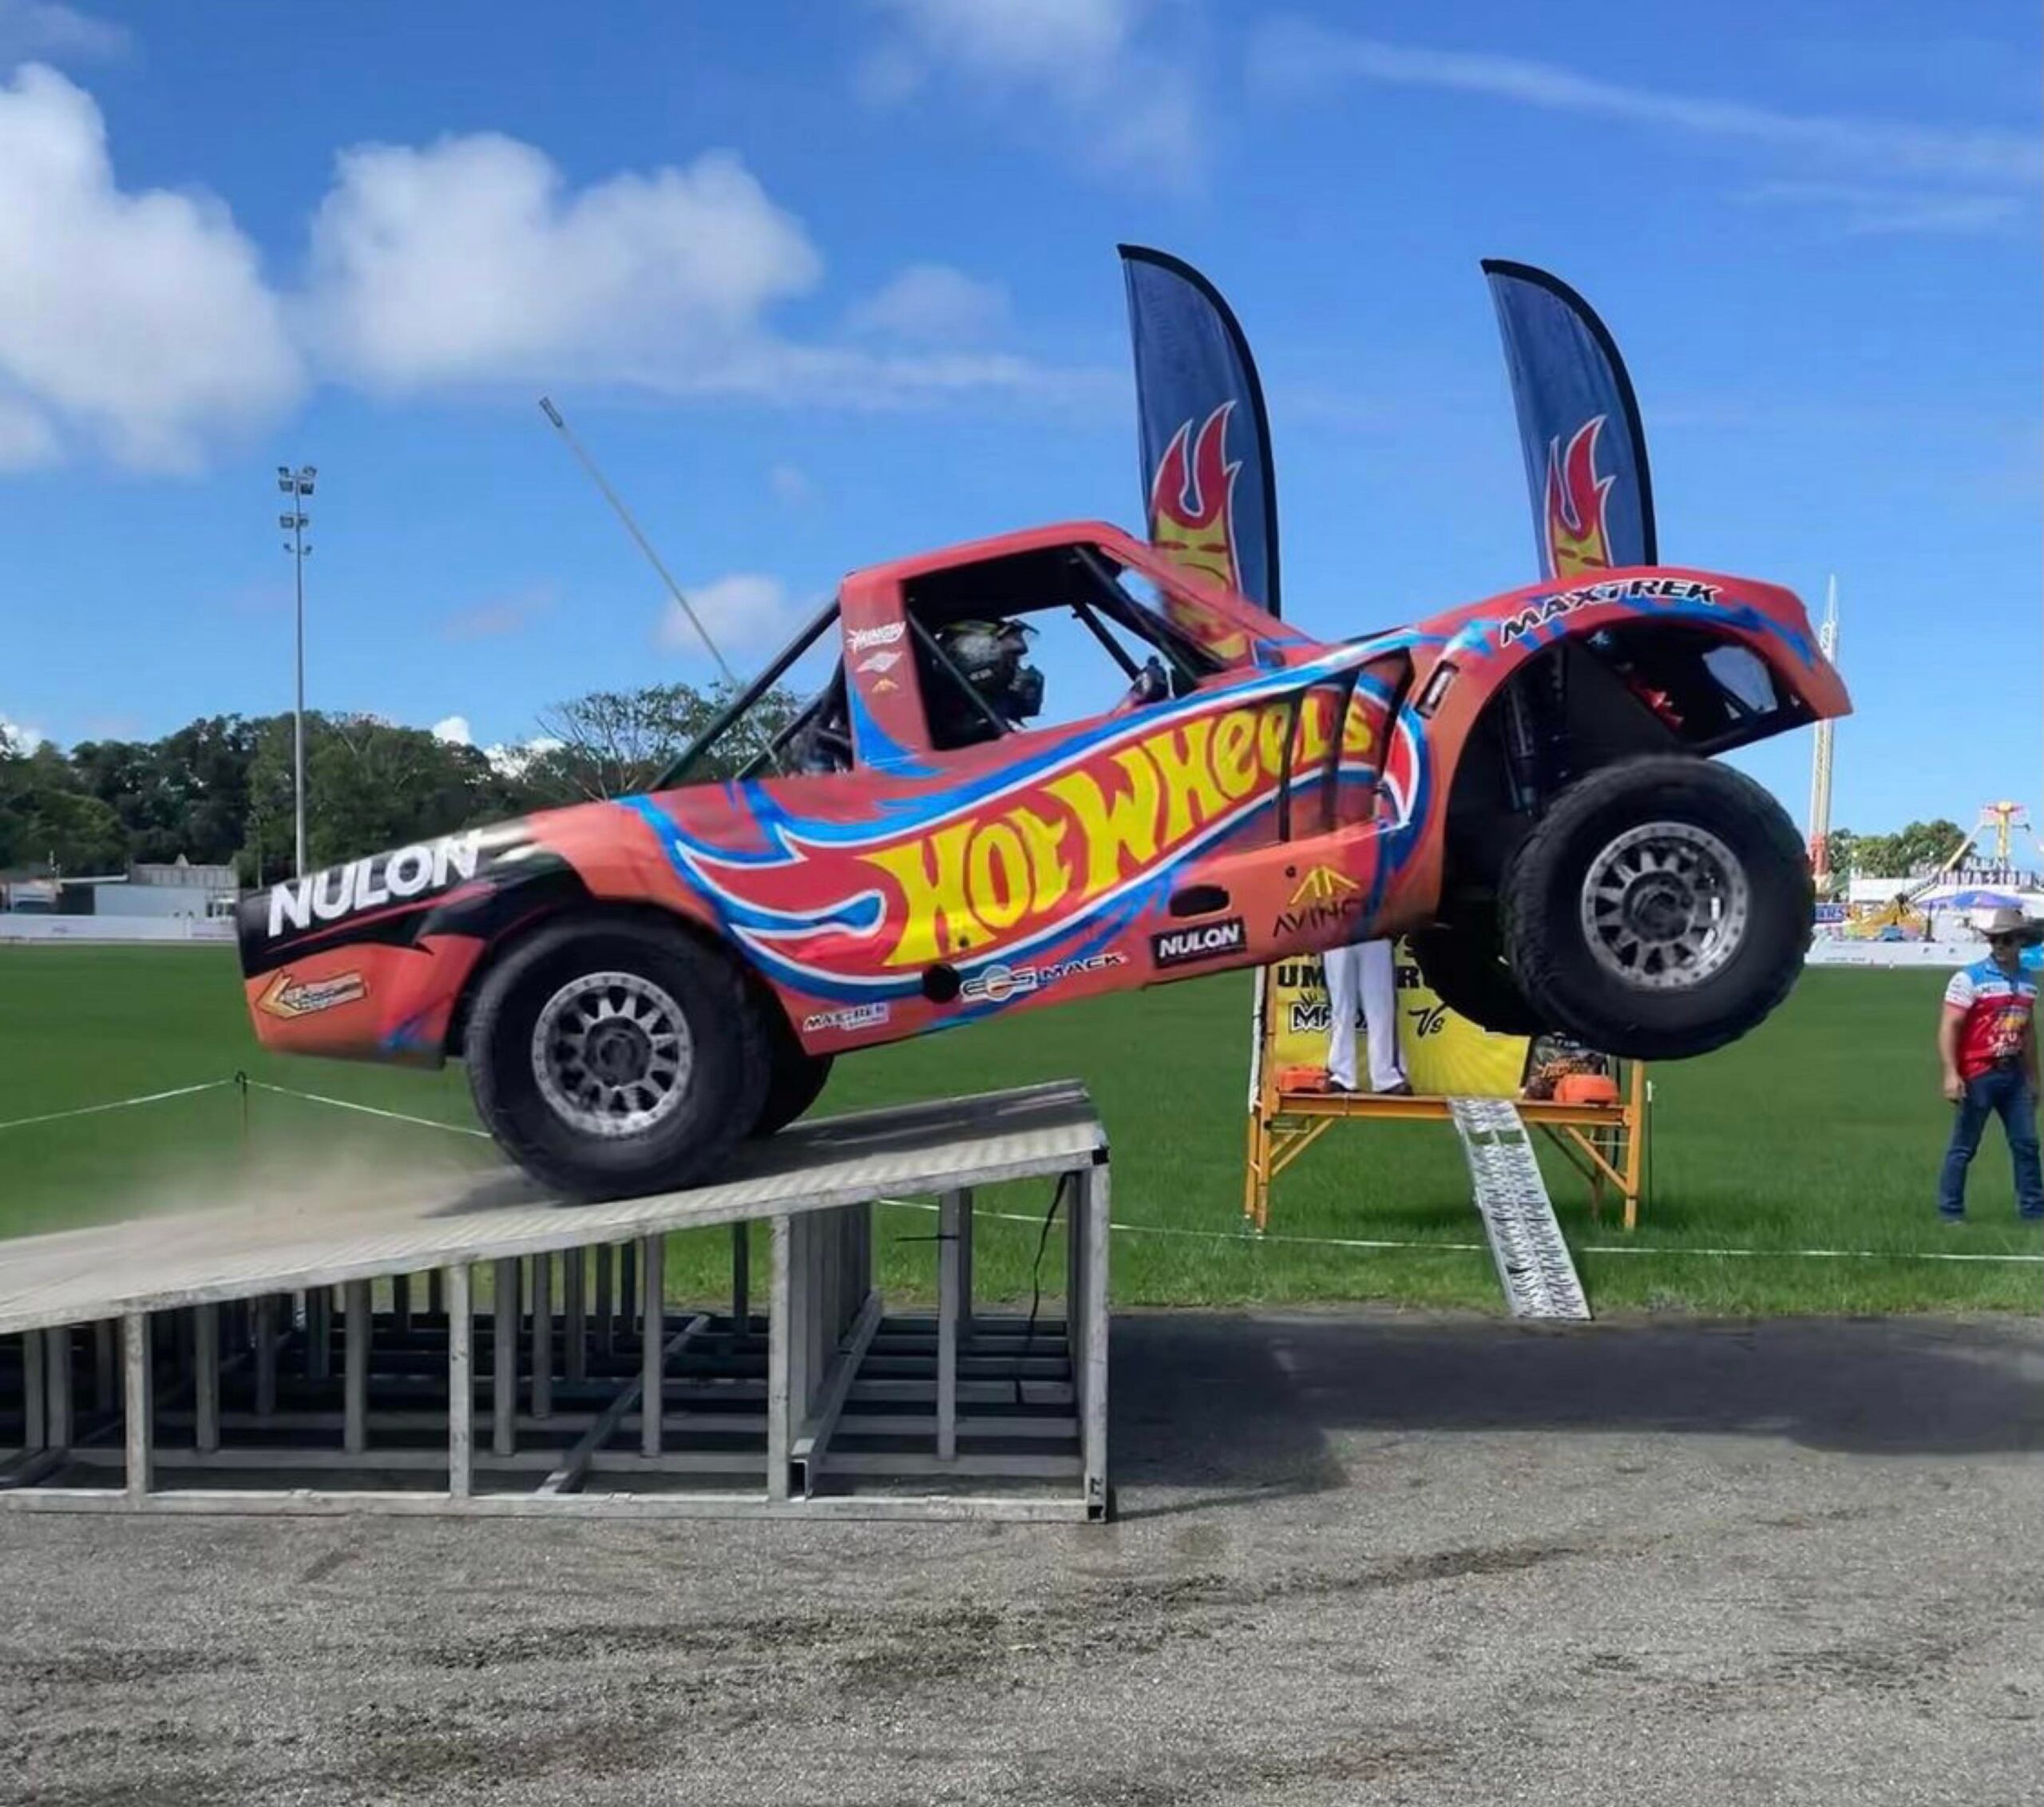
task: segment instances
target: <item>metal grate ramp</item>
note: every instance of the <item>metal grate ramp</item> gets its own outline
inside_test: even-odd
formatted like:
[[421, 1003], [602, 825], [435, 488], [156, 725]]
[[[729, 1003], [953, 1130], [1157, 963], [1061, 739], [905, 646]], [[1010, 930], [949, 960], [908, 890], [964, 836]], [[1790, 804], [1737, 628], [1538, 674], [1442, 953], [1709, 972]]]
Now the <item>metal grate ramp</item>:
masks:
[[1475, 1187], [1475, 1196], [1511, 1312], [1515, 1318], [1587, 1321], [1591, 1316], [1574, 1262], [1557, 1221], [1527, 1130], [1511, 1100], [1492, 1098], [1451, 1098], [1448, 1104]]

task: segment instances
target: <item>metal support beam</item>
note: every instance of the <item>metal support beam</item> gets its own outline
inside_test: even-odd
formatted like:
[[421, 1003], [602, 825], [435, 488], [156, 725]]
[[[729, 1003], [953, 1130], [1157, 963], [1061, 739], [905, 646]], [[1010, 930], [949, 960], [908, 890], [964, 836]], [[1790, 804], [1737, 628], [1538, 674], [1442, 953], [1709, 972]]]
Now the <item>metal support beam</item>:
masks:
[[256, 1300], [253, 1311], [256, 1370], [255, 1409], [259, 1415], [267, 1417], [275, 1412], [277, 1401], [278, 1301], [275, 1295], [264, 1295]]
[[938, 1225], [938, 1311], [936, 1397], [936, 1451], [940, 1460], [951, 1460], [957, 1456], [957, 1365], [963, 1272], [962, 1222], [970, 1220], [971, 1193], [961, 1189], [946, 1192], [940, 1198]]
[[750, 1302], [750, 1223], [742, 1219], [731, 1224], [731, 1314], [734, 1337], [743, 1338], [749, 1331]]
[[115, 1324], [111, 1319], [94, 1322], [93, 1333], [95, 1409], [103, 1412], [112, 1411], [117, 1402], [120, 1390], [119, 1364], [116, 1352]]
[[24, 1406], [24, 1448], [32, 1451], [45, 1448], [49, 1442], [47, 1433], [49, 1399], [46, 1375], [46, 1340], [43, 1332], [31, 1329], [21, 1336]]
[[200, 1451], [210, 1453], [220, 1448], [220, 1307], [209, 1302], [195, 1307], [193, 1385], [194, 1388], [195, 1447]]
[[571, 1385], [580, 1385], [586, 1377], [588, 1348], [587, 1296], [587, 1251], [579, 1249], [568, 1250], [563, 1257], [565, 1323], [564, 1380]]
[[323, 1384], [331, 1377], [331, 1298], [328, 1288], [319, 1286], [308, 1289], [305, 1299], [305, 1331], [304, 1371], [307, 1380]]
[[[604, 1448], [641, 1398], [645, 1382], [643, 1373], [624, 1386], [603, 1413], [600, 1414], [538, 1488], [540, 1496], [548, 1496], [571, 1492], [579, 1488], [593, 1460]], [[664, 1345], [661, 1357], [663, 1370], [675, 1359], [692, 1339], [708, 1326], [708, 1318], [698, 1314]]]
[[595, 1254], [595, 1304], [598, 1334], [598, 1353], [607, 1361], [615, 1353], [616, 1322], [612, 1289], [615, 1251], [609, 1244], [598, 1246]]
[[367, 1405], [371, 1332], [370, 1282], [365, 1279], [348, 1282], [344, 1287], [344, 1355], [343, 1448], [350, 1453], [360, 1454], [367, 1445]]
[[1072, 1372], [1080, 1420], [1083, 1486], [1089, 1517], [1105, 1518], [1108, 1512], [1107, 1464], [1109, 1349], [1108, 1318], [1111, 1204], [1109, 1170], [1103, 1151], [1095, 1164], [1086, 1171], [1077, 1185], [1084, 1223], [1070, 1226], [1075, 1242], [1083, 1238], [1086, 1254], [1079, 1297], [1067, 1302], [1068, 1320], [1076, 1318], [1083, 1326], [1080, 1357], [1073, 1361]]
[[517, 1357], [519, 1353], [518, 1296], [519, 1262], [513, 1258], [493, 1262], [494, 1331], [493, 1345], [493, 1370], [491, 1417], [493, 1452], [499, 1456], [515, 1454]]
[[46, 1442], [48, 1448], [60, 1450], [69, 1449], [73, 1441], [71, 1333], [69, 1326], [57, 1326], [44, 1330], [46, 1393]]
[[770, 1501], [785, 1502], [790, 1497], [790, 1458], [794, 1435], [791, 1399], [790, 1305], [794, 1220], [785, 1213], [772, 1219], [772, 1264], [770, 1297], [767, 1416], [767, 1495]]
[[643, 1285], [642, 1311], [641, 1436], [643, 1454], [655, 1456], [661, 1452], [663, 1440], [664, 1369], [664, 1237], [655, 1234], [641, 1239]]
[[124, 1318], [125, 1426], [126, 1492], [131, 1500], [139, 1503], [152, 1487], [153, 1415], [151, 1346], [151, 1316], [146, 1311], [127, 1314]]
[[392, 1278], [392, 1314], [394, 1329], [400, 1338], [409, 1337], [412, 1329], [412, 1290], [410, 1276], [399, 1274]]
[[473, 1434], [473, 1391], [472, 1272], [465, 1263], [448, 1270], [445, 1282], [446, 1308], [448, 1319], [449, 1434], [449, 1495], [454, 1500], [465, 1500], [471, 1496]]
[[530, 1282], [531, 1357], [530, 1377], [531, 1412], [535, 1419], [545, 1419], [551, 1415], [553, 1382], [553, 1258], [546, 1254], [532, 1257]]
[[812, 1495], [826, 1461], [829, 1444], [882, 1316], [882, 1299], [877, 1290], [868, 1294], [863, 1306], [831, 1359], [818, 1389], [815, 1405], [791, 1446], [790, 1458], [804, 1498]]

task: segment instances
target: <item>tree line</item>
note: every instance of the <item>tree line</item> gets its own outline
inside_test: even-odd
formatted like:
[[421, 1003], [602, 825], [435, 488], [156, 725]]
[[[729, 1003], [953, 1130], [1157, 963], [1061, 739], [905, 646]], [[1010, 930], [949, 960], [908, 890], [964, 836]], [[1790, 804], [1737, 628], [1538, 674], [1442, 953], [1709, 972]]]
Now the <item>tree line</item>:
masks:
[[[529, 743], [490, 752], [365, 714], [308, 712], [305, 717], [307, 854], [311, 866], [323, 866], [513, 814], [642, 791], [715, 719], [729, 699], [727, 690], [671, 684], [587, 695], [544, 710]], [[204, 717], [154, 741], [92, 739], [63, 750], [46, 741], [28, 751], [0, 731], [0, 873], [83, 875], [122, 872], [130, 862], [234, 865], [244, 884], [267, 883], [291, 875], [294, 864], [293, 717], [283, 715]], [[789, 720], [794, 699], [778, 691], [762, 699], [750, 719], [770, 735]], [[726, 775], [759, 743], [759, 731], [705, 762], [701, 775]]]
[[1833, 830], [1825, 839], [1829, 866], [1834, 874], [1903, 879], [1943, 865], [1967, 832], [1947, 818], [1912, 822], [1890, 834], [1864, 834], [1847, 829]]

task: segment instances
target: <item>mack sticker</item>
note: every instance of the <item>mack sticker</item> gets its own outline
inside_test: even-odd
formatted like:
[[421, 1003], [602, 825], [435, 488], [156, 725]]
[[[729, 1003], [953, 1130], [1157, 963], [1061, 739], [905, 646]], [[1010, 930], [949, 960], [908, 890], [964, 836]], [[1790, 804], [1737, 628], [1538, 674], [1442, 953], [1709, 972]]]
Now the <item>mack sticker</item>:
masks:
[[369, 993], [366, 984], [360, 973], [353, 971], [315, 979], [299, 979], [287, 970], [278, 973], [257, 1001], [257, 1008], [274, 1016], [287, 1020], [365, 1000]]
[[1126, 965], [1125, 955], [1111, 950], [1072, 960], [1016, 966], [996, 961], [964, 981], [960, 994], [965, 1001], [999, 1003], [1044, 989], [1071, 975], [1103, 970]]
[[1575, 588], [1540, 600], [1498, 623], [1495, 641], [1501, 648], [1587, 606], [1638, 600], [1714, 604], [1720, 593], [1720, 586], [1693, 581], [1668, 578], [1633, 578], [1602, 582]]
[[899, 663], [902, 655], [897, 652], [883, 650], [873, 652], [859, 661], [854, 668], [858, 672], [884, 674]]
[[274, 940], [288, 928], [303, 932], [315, 921], [331, 922], [395, 902], [444, 890], [474, 878], [480, 862], [484, 830], [473, 830], [379, 855], [369, 857], [275, 886], [271, 892], [267, 933]]
[[1158, 933], [1151, 937], [1154, 963], [1161, 969], [1218, 958], [1239, 951], [1246, 946], [1246, 927], [1242, 917], [1232, 917], [1218, 922]]
[[890, 1018], [891, 1007], [885, 1003], [869, 1003], [810, 1014], [803, 1020], [804, 1032], [814, 1032], [827, 1029], [850, 1030], [885, 1023]]
[[894, 645], [901, 640], [905, 632], [905, 624], [899, 620], [870, 628], [853, 628], [848, 634], [849, 651], [856, 654], [872, 648]]

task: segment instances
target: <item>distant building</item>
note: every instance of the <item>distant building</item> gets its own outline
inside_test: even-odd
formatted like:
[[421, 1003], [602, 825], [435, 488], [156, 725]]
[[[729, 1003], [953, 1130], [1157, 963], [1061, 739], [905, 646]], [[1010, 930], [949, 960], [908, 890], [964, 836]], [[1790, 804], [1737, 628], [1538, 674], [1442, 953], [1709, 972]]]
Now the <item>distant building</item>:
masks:
[[230, 865], [193, 865], [182, 857], [174, 862], [131, 865], [123, 874], [0, 877], [0, 911], [17, 914], [94, 916], [104, 917], [205, 920], [231, 917], [240, 890], [236, 868]]

